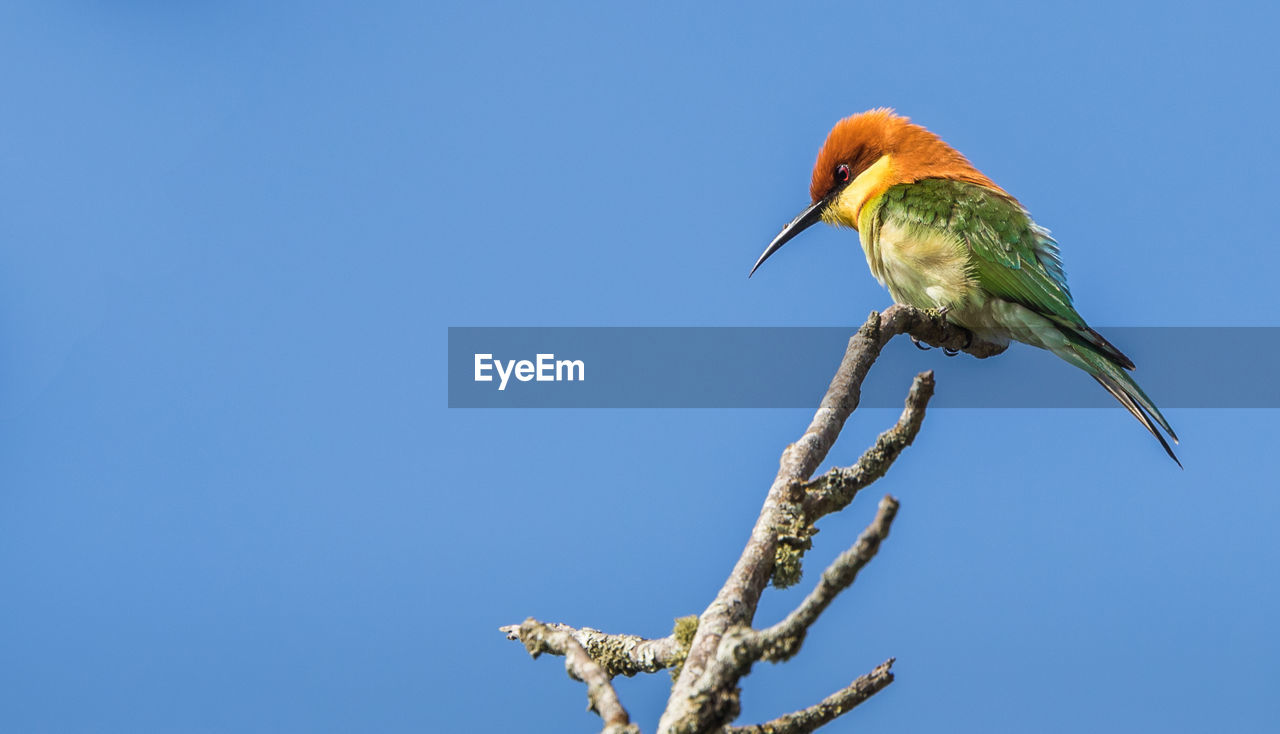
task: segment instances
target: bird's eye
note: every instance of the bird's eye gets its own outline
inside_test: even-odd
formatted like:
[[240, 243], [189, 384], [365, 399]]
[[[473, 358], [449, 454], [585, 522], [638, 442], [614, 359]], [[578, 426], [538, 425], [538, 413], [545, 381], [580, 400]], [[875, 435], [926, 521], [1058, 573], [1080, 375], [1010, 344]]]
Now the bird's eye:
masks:
[[835, 170], [835, 178], [837, 182], [842, 183], [848, 182], [850, 179], [850, 167], [846, 164], [839, 164]]

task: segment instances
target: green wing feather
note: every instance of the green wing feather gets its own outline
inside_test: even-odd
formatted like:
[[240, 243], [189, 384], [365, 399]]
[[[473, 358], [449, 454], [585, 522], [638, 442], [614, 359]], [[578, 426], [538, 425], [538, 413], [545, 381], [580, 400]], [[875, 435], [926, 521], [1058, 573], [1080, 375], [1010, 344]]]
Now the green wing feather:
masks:
[[893, 187], [884, 193], [885, 211], [903, 219], [906, 224], [944, 229], [962, 239], [972, 253], [971, 264], [981, 287], [988, 293], [1004, 300], [1018, 303], [1047, 318], [1072, 340], [1094, 347], [1125, 369], [1133, 369], [1132, 361], [1090, 327], [1075, 310], [1062, 266], [1057, 244], [1047, 230], [1037, 225], [1017, 201], [999, 191], [975, 184], [945, 179], [927, 179]]

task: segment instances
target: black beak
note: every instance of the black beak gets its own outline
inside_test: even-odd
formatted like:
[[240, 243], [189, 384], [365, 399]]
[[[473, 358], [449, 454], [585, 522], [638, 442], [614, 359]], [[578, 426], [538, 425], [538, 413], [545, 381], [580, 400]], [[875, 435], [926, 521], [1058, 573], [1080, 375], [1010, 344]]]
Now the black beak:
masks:
[[784, 227], [768, 246], [755, 264], [748, 277], [752, 275], [760, 265], [785, 244], [801, 232], [821, 220], [822, 210], [828, 204], [827, 196], [811, 205]]

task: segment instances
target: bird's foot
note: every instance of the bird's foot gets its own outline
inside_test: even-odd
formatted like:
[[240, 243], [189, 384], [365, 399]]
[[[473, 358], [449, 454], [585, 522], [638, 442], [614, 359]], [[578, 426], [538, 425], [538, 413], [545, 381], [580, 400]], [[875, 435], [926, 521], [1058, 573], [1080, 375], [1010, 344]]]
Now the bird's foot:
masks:
[[915, 346], [918, 349], [922, 351], [930, 351], [933, 347], [922, 343], [919, 339], [913, 335], [909, 335], [911, 341]]
[[965, 331], [966, 335], [965, 343], [959, 349], [944, 348], [944, 354], [949, 357], [953, 357], [957, 355], [962, 351], [968, 349], [973, 344], [973, 332], [966, 329]]

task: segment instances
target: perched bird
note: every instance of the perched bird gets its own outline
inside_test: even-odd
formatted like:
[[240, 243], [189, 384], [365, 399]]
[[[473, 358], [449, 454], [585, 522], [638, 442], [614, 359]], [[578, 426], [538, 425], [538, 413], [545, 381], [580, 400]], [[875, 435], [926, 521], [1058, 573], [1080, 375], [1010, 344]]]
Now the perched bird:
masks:
[[1004, 344], [1011, 339], [1046, 349], [1092, 376], [1156, 437], [1170, 457], [1181, 466], [1159, 428], [1177, 443], [1177, 436], [1151, 400], [1126, 371], [1135, 368], [1133, 362], [1085, 322], [1074, 307], [1055, 240], [1035, 222], [1021, 204], [935, 134], [888, 109], [875, 109], [838, 121], [817, 156], [810, 187], [811, 205], [781, 230], [758, 259], [751, 273], [793, 237], [818, 221], [857, 230], [871, 273], [887, 288], [896, 302], [941, 312], [949, 322], [965, 327], [984, 340]]

